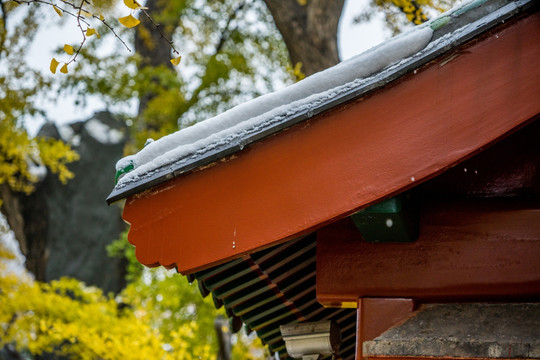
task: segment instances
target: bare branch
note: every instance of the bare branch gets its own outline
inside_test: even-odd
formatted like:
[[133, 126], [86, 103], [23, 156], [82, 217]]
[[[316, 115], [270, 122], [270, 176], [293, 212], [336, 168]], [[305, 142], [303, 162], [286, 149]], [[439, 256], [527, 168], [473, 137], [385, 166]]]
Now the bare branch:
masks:
[[77, 25], [79, 28], [81, 32], [83, 39], [79, 47], [76, 51], [73, 57], [65, 64], [68, 65], [71, 63], [76, 61], [77, 56], [79, 55], [82, 48], [87, 38], [84, 29], [82, 28], [81, 21], [81, 17], [82, 7], [84, 4], [84, 0], [82, 0], [80, 5], [78, 9], [77, 18]]
[[90, 27], [90, 23], [86, 19], [82, 12], [92, 14], [92, 18], [96, 20], [101, 22], [124, 46], [127, 51], [131, 52], [131, 50], [124, 40], [123, 40], [109, 23], [103, 18], [88, 11], [84, 9], [84, 4], [91, 4], [86, 0], [82, 0], [80, 5], [64, 0], [58, 0], [62, 3], [70, 7], [77, 12], [75, 13], [69, 10], [64, 7], [56, 5], [51, 2], [43, 0], [8, 0], [20, 4], [42, 4], [50, 6], [54, 6], [66, 14], [73, 17], [77, 20], [77, 27], [79, 27], [83, 33], [83, 44], [86, 39], [84, 32], [81, 26], [81, 23], [85, 24], [88, 27]]
[[[246, 0], [243, 0], [229, 15], [227, 22], [224, 28], [221, 33], [220, 39], [217, 44], [212, 55], [211, 55], [207, 64], [211, 62], [221, 51], [225, 43], [229, 37], [232, 31], [231, 26], [232, 21], [236, 18], [238, 14], [246, 4]], [[183, 106], [184, 112], [192, 106], [199, 101], [200, 95], [202, 92], [208, 85], [203, 81], [193, 92], [188, 102]], [[205, 67], [207, 73], [211, 67], [207, 65]], [[204, 80], [206, 74], [202, 77]]]
[[[67, 14], [75, 18], [78, 18], [78, 15], [62, 7], [58, 6], [55, 5], [50, 2], [49, 2], [42, 0], [11, 0], [9, 1], [15, 2], [19, 4], [25, 4], [29, 5], [33, 3], [38, 4], [42, 4], [50, 6], [55, 6], [62, 11]], [[89, 27], [89, 23], [85, 21], [84, 17], [82, 17], [82, 21]], [[66, 3], [68, 2], [63, 1], [62, 2]], [[68, 3], [69, 5], [74, 5], [69, 3]]]
[[161, 29], [161, 25], [156, 23], [155, 22], [145, 9], [141, 9], [141, 10], [146, 17], [159, 32], [162, 39], [168, 43], [172, 50], [174, 54], [180, 55], [180, 54], [176, 49], [173, 42], [166, 37], [163, 33]]
[[[43, 4], [48, 6], [52, 6], [75, 18], [77, 22], [77, 26], [80, 30], [83, 38], [80, 45], [72, 57], [66, 64], [69, 64], [76, 61], [76, 59], [80, 53], [87, 39], [86, 31], [90, 28], [90, 24], [83, 15], [90, 14], [92, 18], [101, 22], [122, 44], [130, 53], [132, 51], [123, 39], [122, 39], [110, 24], [106, 21], [104, 17], [93, 14], [85, 9], [85, 5], [92, 5], [88, 0], [81, 0], [80, 5], [66, 0], [57, 0], [68, 7], [71, 7], [72, 11], [68, 10], [64, 7], [53, 4], [51, 0], [7, 0], [21, 4]], [[174, 47], [174, 43], [163, 34], [160, 24], [157, 24], [144, 8], [138, 10], [140, 10], [157, 30], [162, 38], [167, 42], [175, 54], [179, 55], [178, 50]], [[4, 3], [3, 0], [0, 0], [0, 8], [5, 19]], [[86, 25], [87, 29], [83, 28], [82, 24]]]

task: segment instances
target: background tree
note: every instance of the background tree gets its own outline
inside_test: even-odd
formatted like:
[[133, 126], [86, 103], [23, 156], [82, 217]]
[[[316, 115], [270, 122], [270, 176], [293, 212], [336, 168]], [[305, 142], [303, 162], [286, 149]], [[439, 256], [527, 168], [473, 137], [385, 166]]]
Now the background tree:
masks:
[[[216, 317], [224, 317], [223, 311], [216, 310], [211, 300], [202, 298], [196, 285], [188, 283], [186, 279], [163, 269], [145, 270], [135, 261], [133, 248], [113, 249], [119, 252], [126, 251], [132, 265], [130, 276], [132, 280], [124, 290], [116, 296], [104, 294], [99, 288], [86, 286], [78, 280], [66, 278], [45, 283], [34, 281], [23, 274], [10, 273], [6, 271], [6, 261], [15, 256], [0, 240], [0, 343], [0, 359], [31, 359], [52, 358], [87, 359], [147, 359], [152, 358], [165, 359], [214, 359], [219, 347], [213, 328], [213, 322]], [[249, 338], [245, 335], [236, 335], [236, 344], [229, 358], [233, 360], [262, 359], [267, 356], [262, 344], [253, 337]], [[4, 225], [0, 221], [0, 237], [6, 235]], [[224, 323], [220, 331], [229, 332], [228, 324]]]
[[[133, 41], [136, 52], [130, 59], [132, 66], [127, 66], [124, 55], [119, 62], [112, 60], [121, 49], [105, 59], [95, 58], [95, 47], [83, 53], [86, 58], [75, 70], [78, 75], [66, 78], [63, 89], [77, 89], [83, 96], [92, 93], [101, 94], [110, 103], [138, 98], [138, 110], [133, 122], [132, 133], [136, 146], [128, 151], [133, 152], [144, 144], [147, 138], [157, 138], [212, 116], [237, 104], [324, 69], [339, 62], [337, 43], [338, 24], [345, 0], [219, 0], [185, 0], [179, 1], [147, 0], [147, 11], [160, 26], [160, 31], [145, 17], [140, 17], [142, 23], [135, 28]], [[382, 9], [393, 30], [425, 21], [428, 13], [435, 13], [449, 6], [452, 0], [374, 0], [369, 11], [359, 14], [358, 21]], [[183, 54], [182, 65], [176, 70], [170, 65], [171, 49], [163, 45], [162, 35], [175, 41], [176, 46]], [[110, 71], [103, 71], [108, 63]], [[103, 72], [103, 76], [89, 75]]]

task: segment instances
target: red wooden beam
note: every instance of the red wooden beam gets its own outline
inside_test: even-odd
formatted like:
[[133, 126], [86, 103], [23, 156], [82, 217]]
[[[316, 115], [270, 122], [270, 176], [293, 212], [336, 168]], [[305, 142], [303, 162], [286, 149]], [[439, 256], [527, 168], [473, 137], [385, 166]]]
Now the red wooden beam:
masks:
[[372, 340], [390, 328], [402, 322], [414, 314], [414, 302], [410, 299], [404, 299], [396, 298], [392, 299], [378, 298], [358, 298], [356, 345], [356, 359], [363, 359], [363, 353], [362, 345], [364, 341]]
[[417, 241], [410, 243], [369, 243], [363, 240], [351, 221], [347, 218], [317, 231], [317, 300], [325, 306], [339, 306], [344, 302], [354, 301], [360, 297], [409, 298], [426, 301], [540, 299], [540, 214], [539, 204], [526, 205], [484, 200], [480, 202], [437, 203], [430, 206], [425, 205], [422, 212], [420, 236]]
[[534, 14], [516, 23], [503, 25], [501, 29], [469, 44], [450, 61], [433, 62], [428, 66], [393, 83], [373, 94], [336, 108], [248, 147], [234, 156], [129, 198], [124, 209], [124, 219], [131, 224], [129, 241], [135, 245], [138, 261], [149, 266], [177, 267], [184, 274], [208, 267], [313, 230], [391, 195], [402, 191], [438, 174], [523, 125], [540, 112], [540, 65], [540, 15]]
[[[493, 358], [483, 358], [463, 357], [459, 357], [445, 356], [441, 357], [427, 356], [394, 356], [372, 355], [368, 355], [363, 357], [363, 359], [368, 360], [493, 360]], [[516, 360], [516, 358], [503, 358], [497, 357], [497, 360]]]

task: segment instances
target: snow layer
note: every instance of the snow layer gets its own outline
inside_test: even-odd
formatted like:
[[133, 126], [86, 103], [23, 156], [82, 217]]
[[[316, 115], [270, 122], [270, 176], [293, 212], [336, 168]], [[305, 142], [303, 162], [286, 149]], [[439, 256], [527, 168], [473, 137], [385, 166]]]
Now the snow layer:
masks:
[[306, 107], [323, 101], [335, 96], [344, 85], [370, 76], [397, 62], [422, 50], [431, 40], [434, 31], [428, 26], [420, 26], [409, 32], [396, 37], [359, 55], [328, 69], [313, 75], [280, 91], [264, 95], [235, 107], [217, 116], [162, 138], [149, 144], [138, 153], [121, 159], [116, 166], [117, 171], [133, 163], [135, 169], [122, 177], [116, 187], [122, 187], [144, 175], [168, 164], [179, 161], [187, 156], [207, 151], [225, 142], [229, 142], [247, 132], [252, 132], [268, 125], [277, 117], [290, 115], [298, 112]]
[[99, 142], [103, 144], [116, 144], [122, 141], [123, 135], [121, 131], [110, 127], [99, 120], [94, 118], [85, 123], [85, 128], [91, 136]]
[[72, 127], [68, 124], [63, 124], [65, 125], [58, 126], [58, 130], [62, 139], [66, 142], [74, 146], [79, 146], [80, 144], [81, 138], [80, 140], [80, 135], [76, 134], [75, 133]]
[[41, 164], [36, 164], [32, 161], [28, 161], [28, 170], [31, 175], [35, 177], [40, 181], [44, 180], [47, 174], [47, 167]]
[[31, 280], [31, 275], [26, 270], [24, 265], [25, 261], [25, 257], [20, 250], [19, 244], [15, 238], [14, 234], [11, 230], [4, 215], [0, 213], [0, 246], [2, 246], [14, 256], [12, 259], [3, 259], [3, 266], [0, 266], [0, 275], [4, 276], [9, 275], [15, 275], [21, 280], [27, 281]]

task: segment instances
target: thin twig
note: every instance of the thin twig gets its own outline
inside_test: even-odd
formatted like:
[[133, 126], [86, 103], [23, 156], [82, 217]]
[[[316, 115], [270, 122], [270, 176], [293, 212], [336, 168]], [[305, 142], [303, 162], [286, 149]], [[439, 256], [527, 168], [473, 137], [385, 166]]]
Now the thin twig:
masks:
[[112, 26], [107, 23], [105, 19], [101, 19], [101, 18], [95, 15], [92, 16], [97, 19], [103, 23], [109, 30], [109, 31], [113, 33], [113, 34], [122, 44], [127, 50], [127, 51], [131, 52], [131, 50], [125, 42], [116, 32]]
[[161, 25], [154, 22], [152, 18], [145, 9], [141, 9], [141, 10], [146, 17], [159, 32], [162, 39], [168, 43], [172, 50], [174, 54], [180, 55], [180, 54], [176, 49], [173, 42], [166, 37], [161, 30]]
[[82, 0], [80, 5], [78, 9], [77, 18], [77, 25], [80, 29], [83, 39], [79, 47], [76, 51], [74, 55], [66, 64], [66, 66], [73, 62], [76, 62], [76, 59], [78, 55], [79, 55], [82, 48], [87, 39], [84, 29], [82, 28], [81, 21], [81, 13], [85, 0]]
[[[62, 7], [55, 5], [50, 2], [42, 0], [9, 0], [20, 4], [28, 4], [28, 5], [33, 3], [40, 4], [44, 4], [50, 6], [55, 6], [60, 10], [65, 13], [75, 18], [76, 18], [80, 17], [78, 15], [69, 11]], [[85, 25], [90, 26], [90, 24], [86, 21], [84, 17], [81, 16], [81, 20]], [[62, 1], [66, 4], [68, 2]], [[72, 4], [68, 3], [70, 5], [74, 5]]]
[[[216, 45], [213, 55], [209, 58], [211, 59], [215, 58], [221, 51], [225, 43], [228, 39], [233, 30], [230, 27], [232, 21], [236, 19], [238, 14], [246, 4], [246, 1], [244, 0], [230, 13], [225, 26], [221, 33], [220, 39]], [[198, 88], [193, 91], [192, 95], [187, 103], [183, 108], [188, 109], [193, 105], [199, 101], [199, 97], [201, 92], [205, 89], [206, 85], [203, 81], [198, 87]], [[206, 70], [208, 73], [209, 66], [206, 66]], [[205, 74], [203, 78], [207, 75]]]
[[[87, 13], [107, 27], [129, 52], [131, 52], [131, 50], [124, 40], [122, 39], [114, 29], [102, 16], [98, 16], [84, 9], [85, 4], [92, 5], [88, 0], [81, 0], [79, 6], [72, 2], [65, 0], [60, 0], [58, 1], [70, 7], [77, 12], [74, 13], [62, 7], [58, 6], [49, 1], [43, 0], [8, 0], [21, 4], [27, 4], [29, 5], [33, 3], [46, 5], [55, 7], [65, 13], [77, 19], [77, 26], [81, 31], [83, 39], [78, 49], [74, 52], [74, 56], [65, 64], [69, 64], [75, 61], [87, 39], [86, 33], [81, 24], [81, 23], [85, 24], [90, 29], [90, 24], [83, 15], [82, 12]], [[168, 43], [174, 53], [178, 55], [180, 54], [176, 49], [173, 42], [164, 35], [161, 29], [161, 25], [155, 22], [145, 9], [140, 9], [146, 17], [159, 32], [161, 37]], [[0, 0], [1, 9], [5, 18], [4, 5], [3, 0]]]

